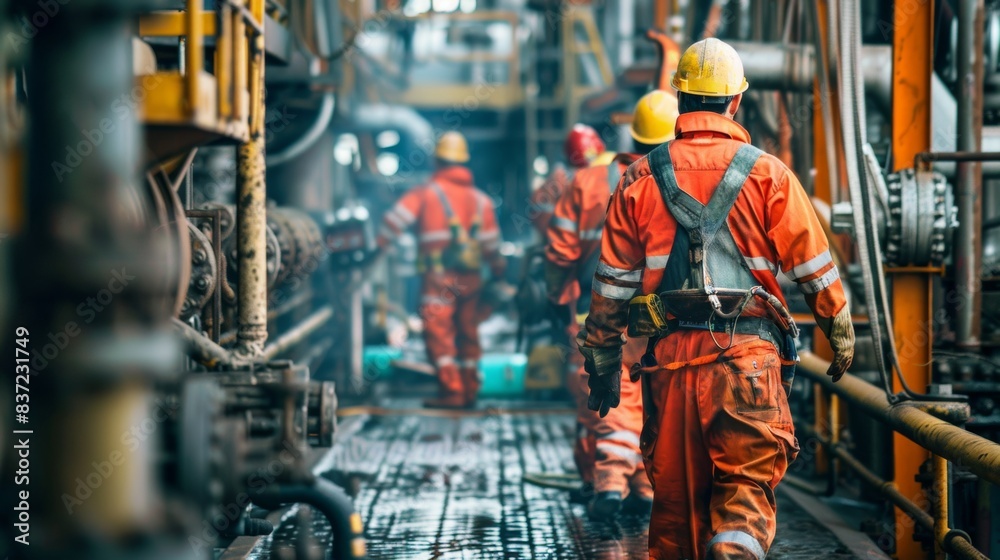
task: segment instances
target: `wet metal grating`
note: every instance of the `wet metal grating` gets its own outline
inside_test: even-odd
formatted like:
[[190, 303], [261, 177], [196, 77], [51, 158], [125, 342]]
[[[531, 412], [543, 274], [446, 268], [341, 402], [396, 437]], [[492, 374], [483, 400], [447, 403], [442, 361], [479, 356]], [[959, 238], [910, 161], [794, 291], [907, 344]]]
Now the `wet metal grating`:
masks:
[[[348, 490], [364, 520], [370, 559], [560, 559], [647, 558], [645, 522], [628, 516], [615, 527], [587, 521], [583, 505], [569, 503], [567, 492], [522, 483], [523, 474], [528, 472], [573, 473], [571, 442], [576, 427], [570, 414], [504, 414], [501, 409], [479, 417], [401, 416], [371, 416], [332, 449], [323, 463], [334, 467], [323, 474]], [[779, 492], [779, 532], [768, 558], [775, 559], [854, 558], [831, 533]], [[257, 558], [282, 557], [281, 550], [297, 543], [330, 541], [329, 526], [321, 516], [313, 515], [308, 536], [299, 534], [296, 514], [289, 514], [271, 538], [263, 540], [251, 556]], [[329, 558], [329, 551], [316, 558]]]

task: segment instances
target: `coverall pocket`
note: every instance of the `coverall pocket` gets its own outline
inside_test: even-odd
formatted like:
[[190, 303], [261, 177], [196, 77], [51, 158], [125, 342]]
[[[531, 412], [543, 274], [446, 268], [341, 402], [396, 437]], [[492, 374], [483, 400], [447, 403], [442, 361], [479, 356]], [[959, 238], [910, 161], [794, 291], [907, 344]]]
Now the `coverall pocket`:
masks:
[[736, 412], [747, 417], [770, 423], [780, 422], [780, 404], [778, 392], [784, 391], [780, 384], [780, 362], [776, 351], [764, 351], [745, 356], [736, 357], [724, 362], [730, 375], [728, 375]]

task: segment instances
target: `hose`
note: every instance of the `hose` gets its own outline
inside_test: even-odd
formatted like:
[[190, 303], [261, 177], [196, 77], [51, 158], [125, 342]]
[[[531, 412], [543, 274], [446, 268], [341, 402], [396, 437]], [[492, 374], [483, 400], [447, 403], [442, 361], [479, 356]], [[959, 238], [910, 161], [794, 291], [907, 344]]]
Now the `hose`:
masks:
[[[865, 113], [863, 82], [854, 71], [859, 67], [860, 39], [860, 3], [842, 1], [837, 4], [841, 24], [839, 31], [841, 59], [839, 87], [842, 114], [852, 117], [841, 119], [847, 175], [851, 198], [856, 204], [860, 203], [861, 212], [854, 211], [855, 232], [858, 242], [858, 251], [862, 267], [871, 332], [876, 349], [876, 361], [883, 386], [890, 404], [895, 404], [903, 400], [928, 401], [947, 401], [960, 400], [958, 396], [914, 394], [903, 376], [895, 341], [885, 278], [882, 268], [883, 261], [876, 220], [876, 204], [864, 162], [865, 130]], [[903, 389], [899, 394], [893, 392], [890, 379], [894, 371]]]
[[[864, 139], [864, 111], [858, 107], [859, 81], [855, 73], [857, 58], [856, 50], [858, 15], [851, 2], [831, 0], [828, 11], [828, 32], [832, 35], [835, 29], [839, 41], [840, 63], [834, 66], [837, 73], [838, 91], [842, 110], [840, 119], [845, 165], [851, 200], [860, 207], [860, 212], [856, 210], [853, 215], [859, 258], [862, 266], [865, 301], [868, 310], [871, 333], [876, 350], [875, 354], [877, 367], [883, 387], [890, 404], [894, 404], [900, 400], [892, 391], [889, 371], [884, 350], [883, 325], [881, 317], [882, 308], [877, 295], [882, 288], [878, 285], [873, 263], [881, 264], [875, 260], [878, 248], [870, 237], [872, 233], [869, 222], [866, 218], [872, 216], [871, 201], [867, 195], [867, 175], [860, 173], [859, 145]], [[834, 16], [834, 3], [839, 17]]]

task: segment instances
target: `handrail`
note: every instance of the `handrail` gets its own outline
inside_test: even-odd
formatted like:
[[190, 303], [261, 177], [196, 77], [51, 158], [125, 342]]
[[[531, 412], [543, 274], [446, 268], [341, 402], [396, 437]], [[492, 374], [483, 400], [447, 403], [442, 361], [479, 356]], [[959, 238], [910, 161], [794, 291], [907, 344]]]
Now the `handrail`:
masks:
[[1000, 445], [965, 430], [943, 419], [948, 418], [957, 423], [964, 423], [969, 417], [969, 404], [958, 402], [903, 402], [891, 405], [884, 390], [851, 374], [847, 374], [836, 384], [825, 374], [830, 363], [809, 352], [802, 352], [799, 372], [831, 394], [831, 398], [841, 397], [848, 404], [856, 407], [932, 453], [931, 459], [933, 491], [936, 501], [929, 514], [900, 493], [893, 482], [879, 479], [839, 443], [816, 434], [817, 440], [835, 457], [875, 487], [891, 502], [908, 516], [931, 533], [940, 549], [962, 559], [989, 560], [986, 556], [974, 547], [968, 535], [962, 531], [949, 526], [951, 504], [948, 495], [948, 461], [961, 464], [985, 481], [994, 484], [1000, 483]]
[[931, 452], [966, 467], [978, 476], [994, 484], [1000, 484], [1000, 445], [956, 426], [924, 410], [931, 410], [942, 416], [969, 416], [968, 405], [964, 403], [904, 403], [891, 406], [883, 390], [848, 373], [836, 384], [825, 373], [831, 363], [810, 352], [802, 352], [799, 372], [828, 391], [839, 395], [849, 404], [855, 406]]

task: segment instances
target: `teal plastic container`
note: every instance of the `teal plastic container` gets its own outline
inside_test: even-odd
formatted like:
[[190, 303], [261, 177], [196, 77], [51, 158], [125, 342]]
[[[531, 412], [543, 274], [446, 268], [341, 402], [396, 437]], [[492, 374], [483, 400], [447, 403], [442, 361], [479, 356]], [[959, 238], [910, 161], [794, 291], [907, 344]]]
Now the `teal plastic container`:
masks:
[[525, 395], [525, 380], [528, 360], [526, 355], [519, 353], [500, 353], [498, 354], [485, 354], [480, 360], [479, 366], [483, 381], [479, 395], [483, 397], [516, 397]]
[[363, 370], [365, 379], [372, 380], [385, 379], [391, 377], [393, 370], [392, 362], [402, 357], [402, 349], [390, 346], [365, 346], [363, 354]]

